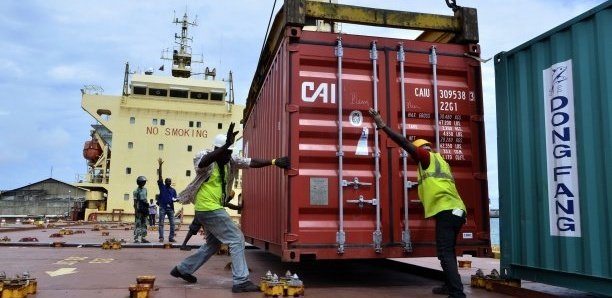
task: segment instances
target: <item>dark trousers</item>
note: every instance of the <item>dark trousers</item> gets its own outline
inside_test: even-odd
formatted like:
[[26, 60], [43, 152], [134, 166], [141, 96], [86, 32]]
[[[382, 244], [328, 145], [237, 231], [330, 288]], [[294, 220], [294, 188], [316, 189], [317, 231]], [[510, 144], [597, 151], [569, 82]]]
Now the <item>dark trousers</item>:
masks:
[[435, 215], [436, 223], [436, 239], [437, 255], [446, 278], [445, 283], [449, 290], [450, 297], [465, 297], [463, 290], [463, 285], [458, 271], [458, 267], [455, 249], [457, 236], [461, 228], [465, 222], [465, 218], [454, 215], [451, 210], [446, 210]]
[[149, 214], [149, 226], [154, 226], [156, 222], [155, 220], [156, 216], [156, 214]]

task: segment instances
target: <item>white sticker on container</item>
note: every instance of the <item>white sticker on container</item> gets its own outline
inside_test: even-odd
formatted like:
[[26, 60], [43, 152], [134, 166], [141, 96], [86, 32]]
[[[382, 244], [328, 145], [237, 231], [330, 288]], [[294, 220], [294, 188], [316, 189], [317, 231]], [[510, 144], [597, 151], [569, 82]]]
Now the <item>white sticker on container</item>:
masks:
[[473, 233], [465, 232], [462, 234], [462, 238], [465, 239], [473, 239]]
[[367, 143], [368, 135], [368, 128], [363, 127], [363, 129], [357, 145], [356, 151], [355, 155], [368, 155], [369, 150], [368, 149]]
[[349, 120], [350, 124], [354, 126], [361, 126], [361, 125], [363, 122], [363, 113], [362, 115], [361, 111], [355, 110], [350, 113]]

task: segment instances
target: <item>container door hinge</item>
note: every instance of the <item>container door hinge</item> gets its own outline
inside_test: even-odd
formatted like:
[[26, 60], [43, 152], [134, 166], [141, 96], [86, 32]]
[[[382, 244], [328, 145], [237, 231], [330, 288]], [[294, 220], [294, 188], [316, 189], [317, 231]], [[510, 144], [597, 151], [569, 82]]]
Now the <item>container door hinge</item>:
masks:
[[287, 104], [286, 107], [286, 112], [292, 113], [294, 112], [298, 112], [299, 110], [299, 106], [297, 105], [291, 104]]
[[294, 242], [298, 241], [299, 237], [297, 234], [287, 233], [285, 233], [284, 236], [284, 241], [288, 243]]
[[382, 235], [381, 231], [378, 230], [373, 232], [373, 238], [374, 248], [376, 253], [382, 253]]
[[406, 231], [402, 231], [402, 241], [404, 245], [404, 251], [407, 252], [411, 252], [413, 251], [412, 248], [411, 238], [410, 231], [408, 230]]
[[345, 237], [345, 233], [344, 231], [340, 231], [336, 233], [336, 239], [338, 246], [337, 253], [339, 254], [343, 254], [344, 252]]

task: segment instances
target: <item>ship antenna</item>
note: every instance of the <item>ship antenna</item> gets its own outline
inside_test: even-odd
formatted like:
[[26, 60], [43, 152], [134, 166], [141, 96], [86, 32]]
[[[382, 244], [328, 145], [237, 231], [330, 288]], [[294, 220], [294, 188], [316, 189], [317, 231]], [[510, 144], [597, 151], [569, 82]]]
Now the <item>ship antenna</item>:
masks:
[[168, 55], [164, 55], [168, 51], [162, 51], [162, 59], [167, 60], [172, 60], [172, 76], [177, 77], [188, 78], [191, 76], [192, 62], [201, 63], [203, 61], [192, 61], [192, 49], [191, 45], [193, 38], [188, 36], [188, 26], [197, 26], [197, 16], [193, 22], [190, 22], [186, 12], [181, 20], [174, 16], [173, 24], [181, 24], [181, 34], [179, 35], [175, 33], [175, 46], [172, 52], [172, 58], [169, 58]]

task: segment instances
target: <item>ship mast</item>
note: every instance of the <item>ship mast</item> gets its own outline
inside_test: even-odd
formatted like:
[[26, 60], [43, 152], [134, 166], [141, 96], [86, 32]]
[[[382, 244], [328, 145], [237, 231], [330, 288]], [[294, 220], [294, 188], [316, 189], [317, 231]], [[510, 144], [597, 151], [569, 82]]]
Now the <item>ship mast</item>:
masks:
[[[167, 60], [172, 60], [172, 76], [175, 77], [189, 78], [192, 73], [192, 50], [191, 44], [194, 39], [188, 36], [188, 26], [197, 26], [197, 21], [190, 22], [186, 13], [185, 13], [182, 19], [176, 18], [174, 19], [173, 23], [181, 25], [181, 32], [180, 36], [175, 33], [175, 41], [176, 45], [173, 50], [172, 59], [167, 57], [167, 49], [162, 54], [162, 59]], [[193, 61], [197, 63], [202, 63], [202, 61]]]

